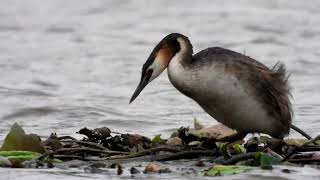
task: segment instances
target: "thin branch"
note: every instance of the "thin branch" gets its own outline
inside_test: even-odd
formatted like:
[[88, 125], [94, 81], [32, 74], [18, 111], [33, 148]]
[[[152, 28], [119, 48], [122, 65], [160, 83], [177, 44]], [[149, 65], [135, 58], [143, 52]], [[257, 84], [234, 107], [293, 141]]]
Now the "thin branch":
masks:
[[150, 149], [135, 153], [127, 155], [117, 155], [104, 158], [101, 160], [110, 160], [123, 159], [127, 159], [131, 158], [144, 156], [147, 155], [158, 152], [163, 151], [176, 153], [181, 151], [180, 150], [172, 148], [162, 147], [157, 147], [159, 148], [154, 148]]
[[224, 165], [229, 165], [234, 164], [238, 162], [246, 160], [255, 158], [256, 152], [250, 152], [248, 153], [240, 154], [232, 156], [230, 159], [226, 160], [223, 162], [221, 163]]
[[297, 159], [289, 159], [288, 161], [292, 163], [305, 163], [303, 164], [312, 163], [320, 163], [320, 159], [318, 158], [301, 158]]
[[109, 150], [109, 149], [99, 144], [92, 142], [87, 141], [71, 140], [59, 140], [59, 142], [70, 143], [75, 143], [86, 146], [91, 146], [92, 148], [92, 146], [102, 150]]
[[[193, 150], [189, 151], [185, 151], [175, 152], [172, 153], [151, 155], [149, 156], [147, 155], [139, 156], [139, 154], [134, 154], [127, 156], [114, 156], [108, 157], [102, 160], [104, 162], [110, 162], [108, 163], [115, 161], [119, 163], [120, 162], [140, 161], [167, 161], [185, 159], [191, 159], [196, 158], [200, 156], [213, 156], [217, 155], [217, 151], [215, 150]], [[159, 149], [157, 148], [157, 150], [161, 150]], [[139, 159], [142, 158], [144, 159]]]
[[77, 139], [71, 136], [61, 136], [57, 138], [59, 139], [57, 140], [69, 139], [73, 140], [77, 140]]
[[310, 144], [316, 144], [317, 145], [316, 141], [320, 140], [320, 135], [319, 135], [314, 138], [303, 144], [302, 147], [306, 146]]
[[313, 138], [305, 132], [303, 130], [296, 126], [292, 124], [291, 125], [292, 130], [293, 129], [299, 133], [303, 136], [307, 138], [309, 140], [311, 140]]
[[217, 155], [217, 151], [215, 150], [193, 150], [191, 151], [186, 151], [170, 154], [157, 155], [151, 158], [151, 160], [156, 161], [169, 161], [173, 160], [188, 159], [192, 159], [196, 158], [200, 156], [213, 156]]
[[320, 135], [316, 136], [316, 137], [312, 139], [300, 146], [294, 147], [288, 150], [288, 154], [284, 157], [282, 161], [285, 161], [291, 157], [296, 151], [297, 150], [300, 148], [304, 148], [306, 146], [310, 144], [316, 144], [316, 141], [320, 140]]
[[90, 148], [84, 147], [86, 148], [65, 148], [57, 149], [57, 150], [50, 153], [48, 154], [58, 154], [64, 152], [75, 152], [73, 151], [80, 152], [92, 152], [106, 154], [121, 154], [125, 155], [130, 153], [129, 152], [113, 151], [107, 150], [103, 150]]
[[85, 158], [81, 156], [73, 155], [54, 155], [54, 158], [61, 159], [59, 160], [68, 159], [76, 159], [84, 161], [99, 161], [96, 159], [91, 159]]
[[301, 152], [307, 152], [320, 151], [320, 146], [309, 146], [305, 147], [298, 147], [296, 150], [296, 151]]

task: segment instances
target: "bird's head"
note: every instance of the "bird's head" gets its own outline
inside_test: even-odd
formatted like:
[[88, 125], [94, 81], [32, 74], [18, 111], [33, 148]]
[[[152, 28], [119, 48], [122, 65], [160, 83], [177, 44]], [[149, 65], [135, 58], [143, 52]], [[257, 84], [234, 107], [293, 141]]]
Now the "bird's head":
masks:
[[[185, 44], [184, 46], [185, 41], [189, 43], [190, 45], [188, 38], [185, 36], [181, 34], [177, 33], [171, 33], [162, 39], [153, 50], [145, 63], [142, 68], [142, 73], [140, 81], [137, 88], [136, 89], [130, 100], [130, 103], [134, 101], [134, 100], [140, 93], [148, 83], [149, 83], [161, 74], [167, 67], [170, 61], [180, 52], [184, 49], [185, 49]], [[191, 50], [192, 52], [192, 47]]]

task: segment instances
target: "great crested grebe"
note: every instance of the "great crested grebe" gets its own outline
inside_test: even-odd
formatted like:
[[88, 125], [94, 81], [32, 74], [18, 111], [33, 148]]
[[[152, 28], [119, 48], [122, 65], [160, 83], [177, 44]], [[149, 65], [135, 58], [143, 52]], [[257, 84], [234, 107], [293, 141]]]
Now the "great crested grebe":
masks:
[[168, 67], [168, 77], [175, 88], [198, 103], [206, 112], [218, 121], [225, 125], [242, 133], [263, 133], [268, 134], [276, 138], [282, 138], [288, 134], [290, 130], [292, 119], [292, 110], [289, 98], [290, 94], [287, 82], [288, 78], [283, 64], [278, 63], [271, 69], [259, 62], [245, 55], [226, 49], [218, 47], [212, 47], [201, 51], [194, 55], [192, 45], [187, 37], [178, 33], [172, 33], [163, 38], [153, 50], [149, 57], [143, 66], [141, 80], [130, 101], [130, 103], [138, 96], [145, 86], [161, 74]]

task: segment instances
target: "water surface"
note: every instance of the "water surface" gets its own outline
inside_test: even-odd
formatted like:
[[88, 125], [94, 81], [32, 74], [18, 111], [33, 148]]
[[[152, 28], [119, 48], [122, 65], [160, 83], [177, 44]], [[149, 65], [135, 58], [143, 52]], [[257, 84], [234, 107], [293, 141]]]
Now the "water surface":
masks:
[[[73, 135], [82, 127], [95, 127], [106, 126], [119, 132], [138, 133], [150, 136], [160, 133], [167, 136], [174, 129], [182, 125], [186, 126], [191, 125], [193, 117], [198, 117], [206, 126], [217, 122], [204, 113], [198, 105], [175, 90], [170, 83], [165, 72], [162, 76], [150, 84], [136, 100], [133, 104], [129, 105], [128, 102], [140, 78], [141, 67], [157, 42], [170, 32], [179, 32], [189, 37], [196, 52], [210, 46], [220, 46], [244, 53], [270, 66], [279, 60], [284, 62], [291, 74], [290, 82], [292, 89], [294, 113], [295, 113], [294, 123], [314, 136], [319, 134], [320, 120], [320, 80], [320, 1], [313, 0], [307, 2], [298, 0], [268, 1], [257, 0], [253, 1], [241, 0], [236, 2], [231, 0], [217, 1], [176, 1], [164, 0], [160, 1], [98, 0], [85, 1], [73, 0], [31, 0], [27, 1], [9, 0], [1, 0], [0, 8], [0, 143], [14, 122], [18, 122], [29, 132], [45, 136], [55, 131], [60, 135]], [[48, 174], [33, 171], [30, 176], [35, 179]], [[25, 174], [26, 170], [10, 170], [10, 172]], [[61, 176], [49, 172], [51, 178]], [[297, 137], [294, 131], [289, 137]], [[15, 179], [14, 174], [9, 177]], [[6, 171], [1, 170], [0, 175]]]

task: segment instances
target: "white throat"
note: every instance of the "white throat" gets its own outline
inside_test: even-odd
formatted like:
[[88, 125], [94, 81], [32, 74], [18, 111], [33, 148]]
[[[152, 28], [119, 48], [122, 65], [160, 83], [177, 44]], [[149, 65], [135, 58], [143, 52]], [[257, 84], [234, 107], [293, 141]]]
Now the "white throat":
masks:
[[190, 44], [189, 40], [181, 37], [177, 38], [178, 43], [179, 41], [180, 49], [175, 55], [172, 59], [171, 62], [174, 61], [181, 61], [185, 58], [188, 58], [188, 56], [193, 54], [193, 52], [191, 44]]
[[187, 68], [185, 63], [189, 63], [185, 60], [187, 60], [192, 57], [192, 47], [188, 39], [180, 38], [180, 37], [176, 40], [178, 41], [180, 45], [180, 49], [171, 60], [168, 66], [168, 75], [171, 82], [179, 91], [180, 87], [185, 87], [190, 85], [189, 81], [192, 79], [192, 72], [189, 70], [185, 68]]

